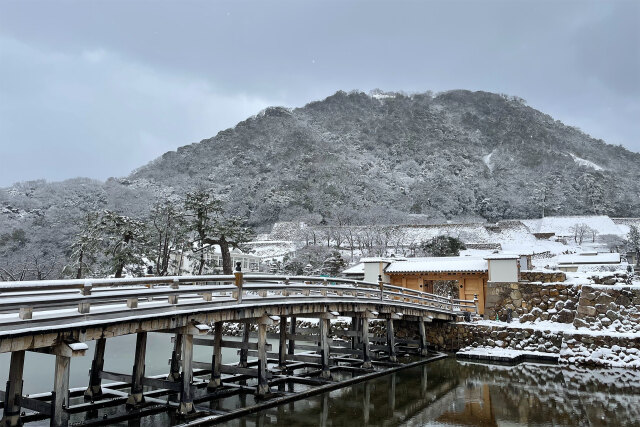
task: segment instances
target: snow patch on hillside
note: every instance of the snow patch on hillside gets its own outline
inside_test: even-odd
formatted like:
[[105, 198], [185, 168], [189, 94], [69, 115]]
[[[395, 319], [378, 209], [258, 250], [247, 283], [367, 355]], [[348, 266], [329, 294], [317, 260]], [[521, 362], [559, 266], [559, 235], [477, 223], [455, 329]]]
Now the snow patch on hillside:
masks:
[[588, 160], [579, 157], [571, 153], [569, 153], [572, 158], [577, 165], [588, 167], [598, 171], [602, 170], [604, 169], [600, 166]]
[[493, 172], [493, 165], [491, 162], [491, 158], [493, 155], [495, 151], [495, 150], [493, 151], [487, 155], [483, 156], [483, 161], [488, 168], [489, 168], [490, 172]]

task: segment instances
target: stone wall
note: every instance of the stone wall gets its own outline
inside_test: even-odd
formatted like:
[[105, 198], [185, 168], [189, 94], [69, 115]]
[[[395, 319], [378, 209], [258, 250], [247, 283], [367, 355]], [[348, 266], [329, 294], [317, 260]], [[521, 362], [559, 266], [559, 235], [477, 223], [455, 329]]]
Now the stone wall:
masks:
[[472, 323], [453, 323], [433, 322], [427, 326], [427, 339], [429, 344], [442, 351], [455, 351], [467, 347], [495, 347], [519, 350], [546, 352], [554, 353], [560, 350], [562, 342], [562, 332], [529, 328], [502, 326], [479, 325]]
[[487, 293], [485, 301], [485, 319], [495, 320], [497, 316], [500, 321], [507, 321], [509, 309], [514, 320], [519, 318], [521, 322], [539, 320], [550, 320], [561, 323], [569, 323], [573, 322], [580, 293], [580, 286], [560, 283], [556, 283], [545, 285], [541, 283], [520, 282], [516, 283], [495, 283], [489, 282], [487, 286]]
[[626, 286], [584, 285], [578, 302], [577, 311], [573, 324], [576, 328], [586, 327], [592, 330], [606, 330], [620, 332], [640, 332], [640, 289]]
[[565, 273], [557, 271], [550, 272], [532, 271], [526, 271], [524, 270], [520, 272], [520, 281], [533, 282], [550, 283], [559, 282], [563, 282], [567, 279]]
[[607, 334], [591, 334], [567, 333], [562, 344], [559, 361], [560, 363], [576, 365], [597, 366], [605, 366], [631, 368], [640, 368], [640, 335], [631, 336], [628, 334], [611, 333]]

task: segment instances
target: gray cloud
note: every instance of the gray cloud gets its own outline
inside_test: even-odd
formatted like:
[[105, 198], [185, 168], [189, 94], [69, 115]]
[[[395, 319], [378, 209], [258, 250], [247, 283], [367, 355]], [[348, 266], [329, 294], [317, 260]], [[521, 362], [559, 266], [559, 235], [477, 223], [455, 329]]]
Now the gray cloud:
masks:
[[167, 150], [208, 137], [271, 104], [299, 106], [342, 89], [423, 91], [462, 88], [509, 93], [528, 99], [529, 104], [610, 143], [622, 144], [635, 151], [640, 150], [640, 133], [638, 95], [640, 91], [640, 3], [633, 1], [425, 1], [290, 1], [266, 2], [250, 1], [124, 2], [4, 2], [0, 7], [0, 147], [4, 165], [0, 170], [0, 186], [22, 179], [61, 179], [80, 175], [101, 178], [123, 175]]

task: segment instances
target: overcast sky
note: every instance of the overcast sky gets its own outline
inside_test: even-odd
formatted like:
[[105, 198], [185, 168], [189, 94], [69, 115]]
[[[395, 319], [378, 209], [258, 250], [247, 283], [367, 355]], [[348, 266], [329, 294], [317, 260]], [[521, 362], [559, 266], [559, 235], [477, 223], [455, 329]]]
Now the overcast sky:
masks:
[[401, 90], [406, 92], [441, 91], [452, 89], [484, 90], [520, 96], [534, 107], [607, 142], [640, 152], [640, 1], [396, 1], [174, 1], [0, 1], [0, 186], [27, 179], [59, 180], [80, 176], [102, 179], [124, 175], [169, 150], [210, 137], [270, 105], [299, 106], [341, 90]]

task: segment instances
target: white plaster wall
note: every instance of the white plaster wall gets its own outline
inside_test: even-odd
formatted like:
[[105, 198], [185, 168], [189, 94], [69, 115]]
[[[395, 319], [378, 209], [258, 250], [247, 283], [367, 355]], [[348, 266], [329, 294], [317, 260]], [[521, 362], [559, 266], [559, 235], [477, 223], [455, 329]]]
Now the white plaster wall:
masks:
[[488, 263], [489, 281], [494, 282], [516, 282], [519, 280], [518, 273], [518, 259], [498, 259], [496, 260], [489, 260]]
[[384, 272], [384, 268], [390, 263], [386, 262], [365, 262], [364, 265], [364, 281], [378, 283], [378, 276], [381, 275], [384, 283], [388, 283], [390, 280], [388, 276]]

